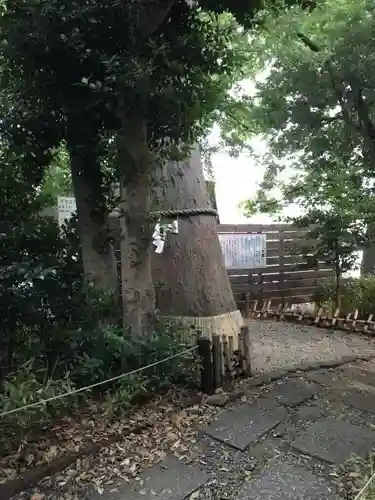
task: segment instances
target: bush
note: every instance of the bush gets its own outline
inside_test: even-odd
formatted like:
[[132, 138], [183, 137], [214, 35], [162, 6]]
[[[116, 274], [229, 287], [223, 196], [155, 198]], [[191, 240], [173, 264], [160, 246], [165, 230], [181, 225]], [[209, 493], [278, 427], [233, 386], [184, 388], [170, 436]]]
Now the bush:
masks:
[[[89, 332], [75, 332], [70, 341], [70, 359], [64, 360], [64, 365], [69, 367], [72, 380], [79, 385], [89, 385], [107, 378], [111, 378], [123, 373], [129, 372], [170, 357], [187, 349], [190, 345], [186, 340], [186, 329], [174, 322], [167, 323], [156, 318], [153, 330], [145, 334], [142, 338], [134, 339], [128, 334], [124, 335], [121, 328], [114, 326], [108, 326]], [[192, 385], [196, 383], [196, 372], [188, 368], [184, 359], [175, 358], [167, 362], [150, 368], [140, 374], [147, 378], [147, 392], [158, 392], [175, 383], [184, 383], [184, 385]]]
[[[3, 381], [0, 397], [0, 412], [6, 412], [72, 391], [75, 387], [68, 374], [63, 379], [49, 379], [41, 380], [45, 374], [40, 372], [35, 373], [32, 361], [19, 368], [18, 373], [10, 374]], [[43, 428], [52, 418], [77, 410], [82, 400], [82, 395], [78, 394], [69, 397], [68, 402], [63, 399], [57, 399], [42, 405], [37, 405], [13, 414], [1, 418], [0, 452], [4, 453], [12, 448], [13, 442], [21, 438], [30, 430]]]
[[[43, 207], [27, 181], [17, 180], [13, 167], [0, 178], [0, 227], [0, 311], [2, 322], [0, 334], [0, 413], [4, 412], [111, 378], [156, 362], [183, 351], [186, 347], [186, 331], [177, 323], [168, 323], [155, 319], [154, 328], [141, 339], [133, 339], [116, 325], [103, 325], [103, 318], [109, 318], [114, 297], [95, 291], [84, 282], [82, 266], [75, 221], [62, 233], [56, 222], [40, 215]], [[85, 392], [16, 413], [2, 419], [2, 439], [4, 443], [36, 426], [41, 427], [52, 418], [76, 410], [82, 399], [87, 400], [88, 395], [104, 397], [107, 413], [112, 414], [138, 401], [144, 396], [163, 391], [177, 383], [195, 384], [197, 371], [183, 359], [177, 358], [124, 378], [115, 383], [102, 385], [90, 393]]]
[[[351, 313], [358, 308], [359, 313], [359, 317], [367, 318], [371, 314], [375, 314], [375, 276], [366, 276], [359, 278], [348, 278], [343, 280], [340, 293], [341, 299], [341, 309], [344, 314]], [[335, 301], [335, 284], [334, 280], [322, 280], [319, 284], [315, 294], [315, 300], [318, 304], [325, 305], [333, 309]]]
[[[61, 355], [59, 365], [53, 372], [54, 378], [49, 377], [49, 370], [41, 366], [40, 359], [31, 361], [19, 367], [17, 372], [9, 374], [3, 381], [3, 390], [0, 396], [0, 413], [14, 409], [89, 385], [136, 370], [184, 351], [190, 346], [184, 341], [187, 332], [176, 323], [164, 324], [161, 320], [155, 322], [155, 329], [144, 337], [135, 341], [128, 336], [123, 336], [120, 328], [111, 326], [96, 330], [90, 334], [86, 331], [75, 331], [65, 336], [66, 348]], [[109, 418], [147, 397], [160, 393], [177, 384], [196, 387], [198, 374], [197, 365], [186, 362], [186, 358], [178, 357], [129, 376], [125, 376], [114, 383], [101, 385], [94, 391], [87, 391], [12, 414], [2, 420], [2, 441], [3, 448], [16, 438], [24, 435], [27, 430], [44, 425], [52, 418], [76, 411], [83, 400], [105, 394], [103, 409]], [[61, 375], [65, 368], [65, 376]]]
[[[0, 395], [0, 406], [3, 413], [17, 408], [35, 403], [42, 400], [52, 398], [71, 391], [76, 388], [70, 379], [68, 374], [62, 379], [55, 380], [49, 379], [42, 382], [39, 380], [38, 373], [33, 372], [32, 362], [29, 363], [22, 367], [18, 373], [8, 375], [3, 382], [3, 391]], [[28, 410], [23, 412], [19, 412], [16, 419], [17, 425], [24, 428], [28, 428], [36, 423], [41, 424], [45, 423], [50, 417], [61, 413], [60, 407], [62, 403], [62, 399], [58, 399], [42, 405], [32, 407]], [[69, 409], [77, 408], [78, 396], [72, 396], [69, 402]]]

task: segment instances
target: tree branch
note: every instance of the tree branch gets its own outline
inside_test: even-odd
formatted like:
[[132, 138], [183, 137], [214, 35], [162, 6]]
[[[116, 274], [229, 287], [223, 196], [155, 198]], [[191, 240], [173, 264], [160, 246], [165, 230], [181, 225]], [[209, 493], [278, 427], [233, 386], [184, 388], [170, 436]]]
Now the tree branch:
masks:
[[[338, 87], [337, 83], [337, 79], [335, 75], [331, 65], [331, 61], [328, 60], [326, 63], [327, 67], [330, 77], [333, 90], [337, 101], [341, 108], [343, 118], [348, 127], [352, 128], [357, 132], [362, 131], [358, 124], [354, 121], [347, 107], [344, 99], [342, 90]], [[320, 53], [322, 49], [316, 43], [312, 41], [305, 35], [303, 33], [297, 32], [298, 37], [304, 45], [314, 52], [316, 53]], [[357, 109], [358, 115], [359, 113], [359, 109]]]
[[362, 132], [365, 137], [367, 143], [373, 157], [375, 158], [375, 127], [373, 122], [370, 117], [367, 103], [364, 100], [361, 87], [358, 91], [357, 100], [357, 104], [358, 116], [361, 124]]
[[161, 0], [154, 2], [151, 0], [150, 3], [150, 8], [145, 8], [141, 10], [143, 11], [138, 21], [138, 27], [140, 31], [142, 36], [146, 38], [150, 38], [161, 26], [164, 22], [175, 4], [177, 0]]
[[319, 53], [321, 50], [321, 48], [313, 42], [305, 35], [299, 32], [297, 32], [297, 36], [302, 42], [302, 43], [315, 53]]

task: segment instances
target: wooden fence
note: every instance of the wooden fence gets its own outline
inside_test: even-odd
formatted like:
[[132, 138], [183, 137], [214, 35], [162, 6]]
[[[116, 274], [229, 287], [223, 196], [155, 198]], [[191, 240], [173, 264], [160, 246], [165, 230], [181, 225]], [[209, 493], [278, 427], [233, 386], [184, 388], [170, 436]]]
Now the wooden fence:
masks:
[[[306, 238], [308, 230], [302, 230], [290, 224], [250, 225], [233, 225], [219, 224], [218, 229], [219, 235], [235, 233], [239, 234], [254, 233], [262, 233], [266, 235], [266, 266], [262, 268], [246, 269], [231, 269], [227, 270], [237, 305], [239, 309], [248, 315], [254, 302], [258, 301], [258, 307], [272, 299], [274, 305], [296, 304], [310, 302], [313, 297], [319, 279], [333, 276], [332, 267], [321, 261], [314, 266], [307, 264], [306, 256], [313, 254], [315, 242]], [[120, 268], [119, 239], [117, 239], [117, 245], [118, 264]]]
[[248, 269], [227, 269], [232, 288], [238, 307], [247, 315], [254, 300], [266, 302], [270, 300], [275, 304], [294, 304], [308, 302], [312, 300], [319, 279], [333, 276], [332, 267], [322, 262], [314, 263], [314, 266], [308, 264], [306, 256], [313, 255], [315, 242], [306, 238], [308, 231], [289, 224], [253, 225], [228, 225], [220, 224], [218, 228], [218, 234], [238, 233], [266, 233], [266, 266], [262, 268]]
[[250, 331], [248, 326], [243, 326], [238, 336], [238, 349], [234, 349], [234, 341], [233, 337], [222, 337], [218, 335], [212, 335], [212, 339], [198, 336], [198, 345], [201, 370], [201, 388], [204, 393], [211, 394], [238, 376], [245, 376], [249, 377], [252, 375], [251, 368], [251, 358]]

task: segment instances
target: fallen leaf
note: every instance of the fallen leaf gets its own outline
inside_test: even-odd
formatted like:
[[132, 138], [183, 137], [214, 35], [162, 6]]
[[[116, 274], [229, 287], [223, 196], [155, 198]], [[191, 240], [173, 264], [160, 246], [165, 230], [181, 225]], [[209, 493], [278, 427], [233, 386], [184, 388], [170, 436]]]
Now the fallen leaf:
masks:
[[43, 500], [45, 497], [45, 495], [41, 493], [34, 493], [31, 498], [30, 500]]

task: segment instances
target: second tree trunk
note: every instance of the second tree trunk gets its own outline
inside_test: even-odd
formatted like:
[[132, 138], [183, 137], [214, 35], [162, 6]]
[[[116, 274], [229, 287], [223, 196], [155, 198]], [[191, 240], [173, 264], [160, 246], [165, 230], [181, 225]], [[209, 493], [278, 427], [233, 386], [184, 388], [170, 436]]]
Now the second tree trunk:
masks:
[[106, 206], [106, 201], [102, 191], [102, 176], [100, 164], [95, 152], [81, 147], [69, 147], [71, 171], [78, 216], [78, 228], [80, 239], [84, 272], [88, 280], [92, 281], [97, 289], [116, 292], [118, 288], [118, 284], [115, 251], [108, 223], [108, 212]]
[[132, 120], [124, 121], [123, 129], [118, 137], [117, 144], [121, 205], [120, 225], [121, 229], [121, 263], [123, 323], [125, 329], [130, 329], [132, 336], [137, 337], [141, 336], [149, 326], [151, 318], [154, 312], [154, 291], [151, 272], [151, 240], [153, 228], [150, 219], [150, 182], [152, 162], [147, 143], [147, 126], [144, 120], [134, 116]]

